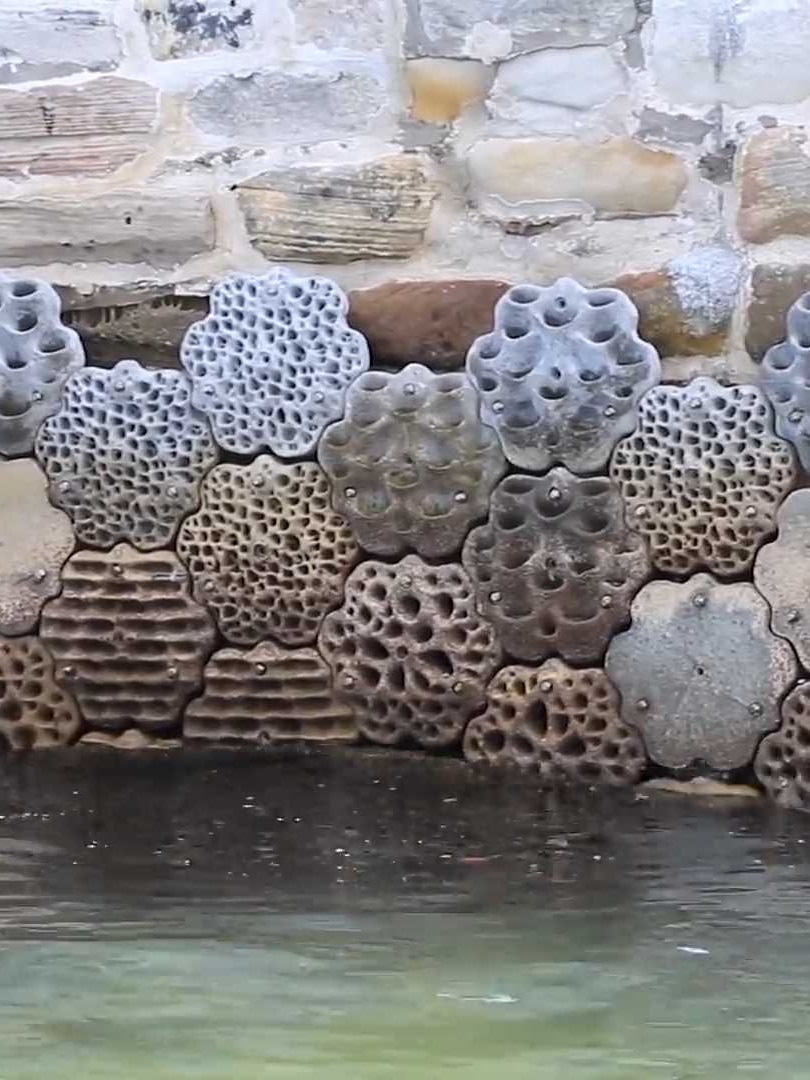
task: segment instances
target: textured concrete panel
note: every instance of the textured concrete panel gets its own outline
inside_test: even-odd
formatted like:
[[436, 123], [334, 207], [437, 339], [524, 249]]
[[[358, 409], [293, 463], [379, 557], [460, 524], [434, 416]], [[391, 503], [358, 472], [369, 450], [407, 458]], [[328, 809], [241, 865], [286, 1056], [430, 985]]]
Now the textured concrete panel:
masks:
[[46, 478], [33, 460], [0, 461], [0, 635], [15, 635], [29, 633], [35, 629], [43, 604], [61, 590], [60, 570], [75, 546], [74, 533], [69, 517], [48, 502]]
[[412, 554], [395, 565], [371, 561], [363, 563], [346, 580], [346, 600], [340, 609], [328, 615], [322, 625], [317, 645], [333, 672], [336, 689], [354, 711], [361, 732], [372, 741], [390, 746], [409, 741], [428, 749], [447, 747], [459, 742], [465, 723], [484, 704], [486, 683], [499, 663], [500, 652], [493, 629], [476, 613], [472, 588], [464, 569], [454, 564], [431, 566]]
[[52, 747], [74, 743], [83, 728], [77, 704], [70, 695], [55, 683], [53, 659], [37, 637], [24, 637], [9, 639], [0, 637], [0, 745], [15, 750]]
[[775, 540], [761, 548], [754, 563], [754, 583], [771, 606], [773, 630], [792, 643], [804, 667], [810, 669], [810, 489], [805, 488], [790, 494], [780, 508], [777, 518], [778, 534]]
[[779, 724], [779, 702], [797, 676], [798, 667], [792, 647], [769, 630], [770, 608], [751, 583], [720, 584], [707, 574], [699, 574], [682, 583], [656, 581], [642, 588], [632, 606], [632, 626], [612, 639], [607, 654], [605, 669], [621, 694], [623, 719], [640, 731], [651, 759], [673, 769], [698, 761], [718, 769], [731, 769], [749, 764], [761, 736]]
[[482, 421], [497, 428], [508, 460], [520, 468], [541, 472], [558, 463], [576, 472], [592, 472], [603, 469], [617, 440], [635, 429], [637, 400], [660, 379], [660, 363], [655, 349], [637, 336], [637, 312], [625, 294], [613, 289], [587, 289], [565, 277], [549, 287], [521, 285], [512, 288], [496, 303], [494, 331], [474, 341], [467, 358], [467, 371], [480, 394]]
[[203, 483], [201, 510], [183, 521], [176, 546], [191, 574], [196, 599], [212, 609], [224, 637], [238, 644], [251, 644], [269, 636], [290, 646], [314, 642], [323, 615], [342, 601], [344, 580], [359, 552], [348, 523], [331, 509], [328, 484], [322, 471], [313, 461], [287, 465], [263, 455], [248, 466], [221, 465], [210, 472]]
[[621, 786], [636, 783], [647, 760], [639, 735], [620, 719], [618, 692], [601, 669], [572, 669], [556, 658], [538, 667], [511, 666], [499, 671], [488, 686], [486, 712], [470, 721], [464, 735], [464, 756], [471, 762], [486, 762], [496, 766], [511, 765], [537, 772], [542, 782]]
[[649, 575], [650, 561], [646, 540], [627, 526], [623, 502], [615, 485], [605, 477], [580, 479], [559, 466], [541, 478], [522, 475], [510, 475], [494, 489], [488, 522], [472, 531], [463, 548], [463, 563], [476, 589], [478, 610], [492, 622], [507, 653], [525, 659], [543, 659], [554, 653], [579, 663], [600, 661], [612, 633], [629, 622], [630, 601]]
[[376, 554], [396, 555], [413, 548], [425, 557], [437, 557], [458, 551], [471, 524], [486, 514], [491, 490], [507, 466], [495, 430], [479, 421], [477, 394], [463, 373], [435, 374], [423, 365], [411, 364], [394, 376], [373, 370], [357, 378], [346, 393], [346, 418], [327, 428], [319, 443], [318, 457], [331, 482], [334, 507], [348, 518], [362, 547]]
[[194, 739], [270, 742], [294, 739], [314, 740], [351, 739], [357, 736], [357, 728], [350, 709], [335, 697], [329, 668], [314, 648], [287, 649], [272, 643], [263, 642], [248, 652], [227, 648], [213, 654], [204, 671], [204, 693], [189, 704], [184, 716], [183, 731], [185, 737]]
[[749, 385], [723, 387], [710, 378], [697, 378], [684, 387], [658, 386], [641, 398], [637, 431], [617, 445], [610, 464], [610, 475], [619, 486], [634, 527], [649, 539], [654, 564], [659, 570], [680, 575], [705, 567], [722, 576], [736, 575], [750, 568], [758, 547], [775, 530], [777, 507], [796, 481], [796, 468], [790, 445], [774, 434], [772, 412], [761, 390]]
[[56, 676], [60, 685], [74, 694], [88, 727], [121, 732], [133, 726], [150, 732], [173, 728], [186, 701], [201, 688], [203, 665], [214, 645], [215, 629], [211, 616], [190, 597], [187, 573], [173, 552], [162, 551], [144, 554], [124, 543], [107, 553], [82, 551], [72, 557], [63, 570], [63, 593], [44, 607], [40, 634], [56, 660]]

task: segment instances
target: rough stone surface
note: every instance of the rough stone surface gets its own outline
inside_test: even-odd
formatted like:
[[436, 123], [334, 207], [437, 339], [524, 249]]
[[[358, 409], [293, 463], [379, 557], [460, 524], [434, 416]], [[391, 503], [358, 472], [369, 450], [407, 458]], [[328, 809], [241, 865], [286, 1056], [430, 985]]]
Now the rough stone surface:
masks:
[[294, 33], [298, 43], [313, 43], [322, 49], [332, 49], [339, 45], [357, 51], [371, 51], [381, 48], [384, 44], [395, 9], [385, 0], [364, 0], [361, 6], [355, 0], [287, 0], [294, 24]]
[[342, 601], [344, 580], [359, 552], [347, 522], [330, 508], [328, 481], [315, 463], [281, 464], [268, 455], [259, 457], [248, 466], [222, 465], [212, 470], [202, 483], [202, 509], [184, 521], [177, 540], [178, 552], [191, 573], [195, 598], [212, 609], [225, 638], [237, 644], [253, 643], [269, 636], [290, 646], [314, 642], [323, 615]]
[[796, 468], [789, 444], [774, 435], [772, 412], [760, 389], [744, 385], [725, 388], [710, 378], [697, 378], [684, 387], [658, 386], [647, 393], [640, 402], [638, 425], [635, 432], [616, 446], [610, 465], [611, 477], [618, 483], [634, 526], [650, 540], [653, 563], [661, 571], [682, 575], [703, 567], [723, 576], [734, 576], [749, 569], [759, 546], [775, 530], [777, 508], [796, 480]]
[[268, 448], [280, 457], [297, 457], [313, 452], [324, 426], [342, 415], [346, 386], [369, 365], [368, 346], [361, 334], [347, 326], [348, 299], [333, 281], [320, 277], [298, 278], [279, 266], [259, 278], [236, 274], [215, 286], [210, 296], [210, 316], [189, 328], [181, 347], [181, 361], [194, 386], [193, 403], [210, 417], [216, 441], [226, 450], [247, 455]]
[[564, 131], [572, 128], [587, 110], [602, 106], [627, 90], [627, 73], [612, 51], [602, 46], [586, 46], [578, 48], [545, 49], [505, 61], [500, 66], [486, 107], [502, 133], [519, 134], [537, 131]]
[[663, 357], [717, 355], [725, 352], [742, 276], [743, 263], [737, 254], [724, 247], [704, 247], [670, 261], [663, 269], [623, 275], [609, 283], [614, 287], [626, 292], [639, 311], [639, 332], [642, 338], [651, 342]]
[[744, 240], [754, 243], [765, 243], [784, 235], [810, 236], [810, 154], [805, 131], [795, 128], [776, 128], [762, 131], [751, 137], [745, 145], [740, 163], [738, 230]]
[[456, 120], [467, 107], [483, 100], [492, 82], [491, 69], [479, 61], [424, 57], [406, 61], [406, 75], [411, 94], [411, 114], [418, 120], [428, 123], [446, 124]]
[[114, 25], [115, 0], [82, 0], [81, 4], [60, 5], [50, 0], [0, 0], [0, 82], [25, 81], [63, 76], [82, 71], [104, 71], [115, 67], [121, 58], [121, 42]]
[[760, 361], [770, 347], [783, 341], [785, 337], [786, 314], [791, 306], [806, 292], [810, 291], [810, 264], [804, 262], [796, 265], [784, 264], [762, 264], [754, 267], [752, 275], [747, 320], [746, 348], [755, 361]]
[[183, 517], [199, 505], [199, 483], [218, 457], [206, 419], [191, 406], [191, 388], [185, 376], [176, 372], [147, 370], [134, 361], [122, 361], [111, 370], [88, 367], [74, 374], [65, 387], [61, 410], [42, 425], [36, 439], [36, 454], [48, 477], [51, 501], [70, 515], [81, 544], [104, 548], [125, 539], [144, 551], [170, 544]]
[[336, 139], [366, 132], [385, 105], [385, 89], [373, 75], [360, 72], [347, 66], [345, 70], [323, 71], [316, 69], [265, 71], [241, 75], [225, 75], [199, 90], [191, 100], [189, 107], [190, 116], [201, 132], [225, 137], [242, 145], [263, 145], [276, 142], [302, 144]]
[[666, 213], [674, 209], [687, 183], [687, 172], [683, 161], [672, 152], [650, 148], [625, 136], [612, 136], [601, 142], [587, 142], [571, 137], [556, 138], [539, 136], [513, 139], [495, 138], [478, 141], [470, 150], [467, 161], [473, 197], [484, 214], [500, 222], [510, 231], [519, 231], [565, 218], [587, 214], [618, 215], [631, 214], [652, 215]]
[[538, 773], [542, 782], [616, 786], [631, 785], [638, 780], [646, 761], [643, 745], [638, 735], [620, 719], [618, 692], [601, 669], [574, 670], [555, 658], [538, 667], [509, 666], [496, 674], [488, 687], [486, 712], [469, 722], [464, 737], [464, 756], [470, 762], [485, 762], [495, 766], [512, 765]]
[[58, 409], [66, 380], [85, 363], [84, 350], [77, 334], [62, 324], [60, 299], [51, 286], [42, 280], [7, 277], [0, 273], [0, 457], [31, 453], [37, 431], [43, 421]]
[[803, 666], [810, 670], [810, 489], [805, 488], [790, 494], [781, 506], [777, 517], [778, 537], [759, 551], [754, 566], [754, 582], [772, 608], [772, 630], [791, 641]]
[[810, 682], [803, 680], [786, 697], [781, 707], [782, 724], [776, 732], [765, 737], [759, 747], [754, 764], [756, 775], [765, 788], [769, 796], [779, 804], [789, 809], [810, 810]]
[[319, 444], [318, 458], [331, 482], [334, 507], [348, 519], [362, 547], [375, 554], [396, 555], [411, 549], [426, 557], [440, 557], [458, 550], [472, 522], [485, 516], [491, 491], [507, 465], [495, 431], [479, 421], [477, 393], [464, 373], [435, 374], [423, 365], [411, 364], [395, 375], [371, 370], [354, 381], [347, 392], [345, 418], [326, 429]]
[[104, 77], [74, 86], [54, 86], [25, 91], [0, 90], [0, 177], [16, 178], [40, 175], [106, 174], [149, 149], [151, 133], [155, 130], [158, 118], [158, 91], [147, 83], [114, 77]]
[[46, 478], [32, 459], [0, 462], [0, 635], [15, 635], [29, 633], [35, 629], [44, 602], [58, 593], [61, 587], [60, 569], [74, 548], [74, 535], [69, 517], [48, 503]]
[[185, 702], [201, 688], [203, 665], [214, 645], [215, 633], [212, 617], [189, 596], [188, 575], [173, 552], [141, 553], [122, 543], [106, 553], [82, 551], [70, 557], [63, 572], [63, 593], [44, 607], [40, 634], [56, 660], [56, 681], [75, 696], [88, 727], [118, 732], [134, 727], [148, 731], [170, 730], [177, 722]]
[[251, 241], [267, 259], [322, 263], [342, 263], [371, 258], [405, 258], [421, 247], [438, 190], [428, 176], [425, 160], [415, 154], [399, 154], [365, 164], [324, 167], [293, 167], [264, 173], [239, 184], [239, 200]]
[[751, 583], [719, 584], [709, 574], [699, 574], [682, 583], [655, 581], [642, 588], [632, 605], [632, 626], [612, 639], [607, 653], [606, 670], [622, 697], [622, 718], [640, 731], [651, 759], [669, 768], [685, 767], [697, 761], [717, 769], [734, 769], [749, 764], [761, 736], [779, 725], [779, 701], [796, 677], [798, 668], [791, 645], [770, 633], [768, 605]]
[[613, 42], [633, 29], [636, 21], [636, 9], [633, 0], [411, 0], [407, 47], [411, 55], [471, 56], [489, 60], [551, 46], [571, 47], [576, 45]]
[[806, 472], [810, 471], [810, 292], [803, 294], [790, 308], [787, 318], [787, 340], [769, 349], [762, 361], [760, 384], [776, 412], [776, 432], [790, 441], [795, 448], [802, 466]]
[[521, 285], [511, 288], [496, 304], [493, 332], [476, 340], [468, 355], [467, 370], [481, 397], [481, 419], [496, 428], [509, 461], [520, 468], [542, 472], [554, 464], [563, 464], [577, 473], [603, 470], [615, 442], [635, 428], [637, 403], [642, 394], [659, 380], [660, 363], [655, 349], [637, 336], [637, 311], [625, 295], [613, 289], [587, 289], [567, 277], [549, 286]]
[[332, 669], [336, 689], [353, 710], [361, 732], [372, 741], [388, 746], [411, 741], [430, 750], [457, 744], [468, 719], [484, 705], [486, 684], [498, 665], [500, 653], [492, 628], [476, 613], [472, 587], [464, 570], [455, 564], [431, 566], [412, 554], [398, 563], [364, 562], [348, 577], [344, 606], [325, 617], [317, 645]]
[[473, 280], [394, 281], [350, 293], [349, 323], [367, 338], [376, 366], [399, 369], [411, 363], [423, 363], [438, 372], [463, 368], [467, 353], [474, 340], [492, 329], [494, 305], [509, 287], [506, 282], [484, 279]]
[[54, 680], [54, 661], [41, 641], [36, 636], [7, 639], [0, 637], [0, 745], [13, 750], [27, 750], [65, 745], [75, 742], [81, 730], [82, 724], [78, 708], [72, 697], [57, 686]]
[[649, 139], [656, 142], [687, 143], [699, 146], [713, 129], [713, 125], [704, 120], [694, 118], [684, 113], [668, 113], [646, 106], [640, 111], [637, 135], [642, 139]]
[[272, 643], [261, 643], [248, 652], [228, 648], [214, 653], [204, 670], [204, 694], [190, 703], [184, 715], [183, 736], [192, 739], [270, 742], [293, 739], [314, 740], [349, 739], [356, 737], [357, 731], [351, 711], [334, 696], [329, 668], [314, 648], [286, 649]]
[[606, 477], [581, 479], [557, 467], [541, 478], [513, 474], [500, 483], [493, 494], [488, 523], [473, 530], [464, 545], [463, 563], [475, 587], [477, 610], [493, 624], [507, 653], [522, 659], [544, 659], [554, 653], [577, 663], [600, 661], [612, 633], [629, 622], [630, 601], [649, 575], [650, 563], [646, 542], [626, 525], [622, 496]]
[[193, 256], [210, 251], [214, 245], [214, 222], [210, 195], [195, 185], [186, 185], [175, 180], [170, 184], [153, 181], [143, 188], [129, 188], [95, 192], [91, 198], [79, 199], [71, 192], [32, 196], [22, 199], [11, 197], [0, 198], [0, 248], [6, 266], [43, 266], [53, 262], [147, 264], [160, 270], [178, 266]]
[[137, 10], [146, 29], [151, 51], [156, 60], [165, 60], [219, 50], [237, 50], [253, 44], [256, 40], [255, 5], [254, 0], [135, 0]]
[[810, 95], [810, 73], [806, 61], [810, 43], [810, 31], [805, 0], [655, 0], [650, 65], [659, 88], [671, 101], [713, 105], [718, 102], [742, 108], [765, 102], [798, 102]]

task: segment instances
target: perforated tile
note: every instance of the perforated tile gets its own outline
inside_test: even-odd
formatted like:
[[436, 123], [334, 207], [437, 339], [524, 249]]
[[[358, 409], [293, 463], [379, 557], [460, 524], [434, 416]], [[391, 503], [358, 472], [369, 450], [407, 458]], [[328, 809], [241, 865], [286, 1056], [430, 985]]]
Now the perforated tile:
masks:
[[55, 683], [53, 660], [42, 641], [35, 637], [0, 638], [0, 744], [15, 750], [37, 749], [70, 744], [76, 741], [81, 731], [82, 725], [78, 708], [72, 696]]

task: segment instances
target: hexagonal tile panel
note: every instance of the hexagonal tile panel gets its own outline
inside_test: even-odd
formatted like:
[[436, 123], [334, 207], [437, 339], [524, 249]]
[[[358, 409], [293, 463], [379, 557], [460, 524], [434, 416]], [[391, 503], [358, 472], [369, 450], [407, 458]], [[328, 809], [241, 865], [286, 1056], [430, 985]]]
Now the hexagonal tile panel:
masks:
[[803, 681], [786, 696], [781, 708], [782, 724], [778, 730], [764, 738], [759, 747], [754, 764], [756, 775], [770, 796], [781, 805], [788, 808], [810, 810], [810, 682]]

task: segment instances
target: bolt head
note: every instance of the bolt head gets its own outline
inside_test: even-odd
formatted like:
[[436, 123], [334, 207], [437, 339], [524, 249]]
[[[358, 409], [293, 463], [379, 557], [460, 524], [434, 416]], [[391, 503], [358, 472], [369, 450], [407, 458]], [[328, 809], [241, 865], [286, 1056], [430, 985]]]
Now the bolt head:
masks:
[[637, 700], [636, 706], [639, 711], [648, 711], [650, 706], [648, 700], [644, 698], [641, 698]]
[[456, 694], [461, 694], [464, 688], [463, 682], [457, 682], [453, 684], [452, 690]]
[[264, 663], [256, 663], [254, 667], [255, 674], [262, 675], [266, 674], [267, 668]]
[[251, 482], [252, 486], [256, 488], [262, 486], [263, 481], [263, 477], [258, 474], [252, 477]]
[[346, 675], [343, 679], [343, 686], [348, 689], [354, 688], [355, 683], [355, 679], [350, 675]]
[[58, 488], [60, 492], [65, 493], [70, 490], [70, 483], [67, 481], [63, 481], [59, 483]]
[[35, 574], [35, 578], [39, 583], [45, 580], [47, 576], [47, 572], [43, 569], [39, 568], [41, 569], [36, 570]]
[[800, 621], [801, 617], [801, 614], [799, 610], [795, 608], [788, 610], [786, 618], [789, 624], [794, 624]]
[[797, 423], [801, 421], [804, 415], [803, 411], [798, 409], [793, 409], [788, 415], [789, 421], [793, 423]]
[[121, 576], [123, 573], [123, 566], [119, 563], [114, 563], [112, 566], [112, 573], [116, 576]]
[[313, 400], [317, 403], [322, 403], [325, 399], [325, 394], [321, 391], [316, 391], [313, 395]]
[[649, 511], [647, 506], [645, 504], [641, 504], [635, 508], [634, 514], [638, 518], [643, 518], [647, 516]]
[[607, 405], [604, 410], [604, 415], [609, 418], [616, 415], [616, 408], [612, 405]]
[[214, 580], [207, 580], [204, 586], [205, 591], [210, 592], [214, 590], [216, 586]]
[[468, 496], [466, 492], [462, 491], [457, 491], [454, 496], [454, 502], [461, 504], [468, 502]]
[[412, 587], [413, 582], [411, 576], [403, 576], [400, 580], [402, 587], [407, 589]]
[[748, 711], [751, 716], [756, 717], [760, 717], [763, 713], [763, 709], [762, 705], [757, 702], [753, 702], [748, 707]]
[[171, 484], [167, 489], [167, 493], [168, 497], [173, 498], [177, 498], [179, 492], [177, 487]]
[[499, 603], [502, 599], [502, 593], [498, 591], [494, 591], [489, 594], [489, 599], [491, 603]]
[[42, 392], [38, 390], [34, 390], [31, 395], [33, 402], [39, 402], [43, 400], [43, 396]]
[[62, 670], [62, 676], [65, 678], [72, 678], [75, 674], [75, 669], [71, 666], [65, 666]]
[[116, 380], [113, 385], [115, 391], [119, 392], [123, 392], [125, 389], [125, 384], [123, 380]]
[[693, 598], [693, 603], [695, 607], [701, 608], [706, 606], [707, 600], [706, 594], [701, 593], [697, 593]]
[[499, 401], [495, 401], [492, 405], [492, 411], [497, 414], [503, 413], [505, 407], [503, 402]]
[[179, 673], [178, 668], [174, 666], [170, 666], [167, 670], [167, 675], [169, 679], [174, 680], [178, 678]]
[[355, 488], [350, 486], [345, 488], [344, 493], [345, 497], [350, 499], [355, 497], [358, 494]]
[[412, 396], [416, 395], [418, 388], [415, 383], [406, 383], [402, 391], [408, 396]]
[[757, 509], [754, 505], [750, 505], [745, 508], [744, 513], [747, 518], [752, 518], [756, 517], [757, 513]]
[[610, 608], [613, 604], [613, 598], [609, 595], [603, 595], [600, 600], [600, 606], [605, 609]]
[[700, 398], [695, 397], [688, 400], [690, 401], [688, 403], [690, 409], [696, 409], [700, 408], [702, 403]]
[[203, 389], [203, 393], [207, 396], [213, 396], [215, 393], [215, 387], [212, 385], [206, 385]]
[[548, 495], [550, 500], [554, 502], [559, 501], [562, 497], [562, 493], [560, 489], [556, 486], [552, 486], [549, 490]]
[[552, 691], [553, 687], [553, 681], [546, 679], [540, 682], [540, 690], [544, 693], [548, 693]]

